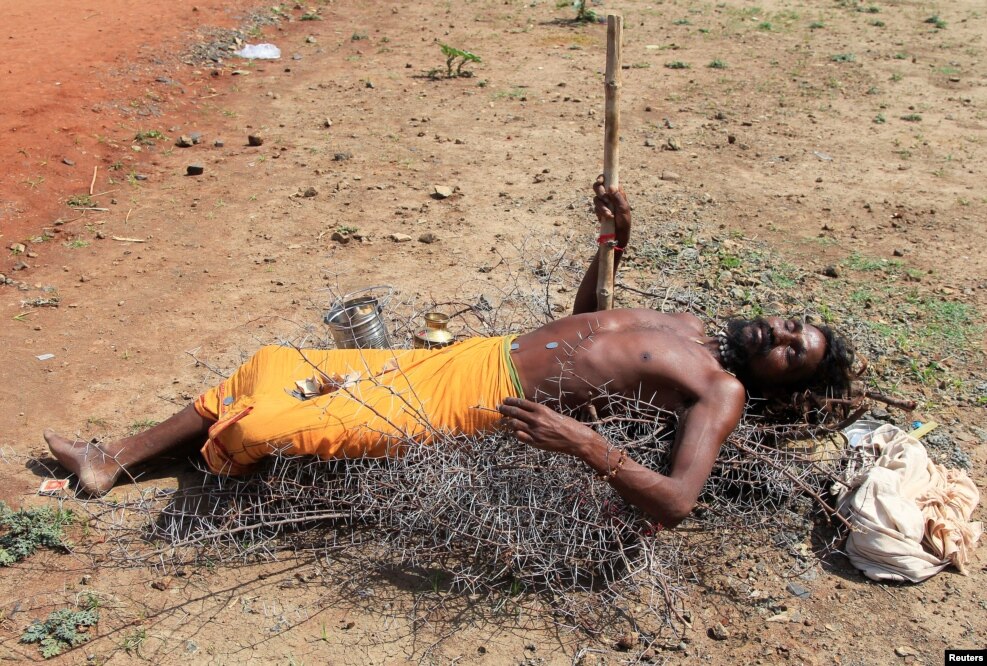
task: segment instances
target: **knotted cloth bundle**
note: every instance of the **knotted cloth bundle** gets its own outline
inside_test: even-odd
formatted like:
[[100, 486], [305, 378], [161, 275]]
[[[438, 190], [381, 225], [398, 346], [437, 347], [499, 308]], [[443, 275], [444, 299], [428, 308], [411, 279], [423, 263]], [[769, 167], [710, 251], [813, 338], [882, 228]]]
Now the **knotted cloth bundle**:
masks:
[[982, 532], [981, 523], [969, 521], [979, 501], [979, 491], [964, 470], [949, 469], [930, 460], [924, 446], [916, 439], [895, 426], [885, 425], [864, 438], [858, 446], [856, 463], [846, 473], [838, 494], [838, 509], [854, 527], [847, 540], [845, 549], [851, 563], [871, 579], [921, 582], [953, 563], [963, 574]]

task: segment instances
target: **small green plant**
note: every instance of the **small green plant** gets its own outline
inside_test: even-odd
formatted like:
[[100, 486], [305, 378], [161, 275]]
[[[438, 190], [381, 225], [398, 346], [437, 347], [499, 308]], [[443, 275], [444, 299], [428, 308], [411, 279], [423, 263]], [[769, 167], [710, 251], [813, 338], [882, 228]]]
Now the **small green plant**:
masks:
[[141, 419], [134, 422], [129, 426], [128, 431], [129, 435], [134, 435], [159, 424], [159, 421], [151, 419]]
[[[444, 44], [440, 44], [441, 52], [446, 57], [447, 77], [469, 77], [473, 76], [473, 72], [462, 69], [468, 63], [481, 63], [482, 61], [480, 57], [472, 52], [463, 50]], [[455, 73], [453, 73], [453, 66], [456, 65]]]
[[902, 52], [897, 52], [893, 57], [897, 60], [905, 60], [909, 58], [909, 54]]
[[78, 195], [73, 195], [66, 200], [67, 205], [74, 208], [92, 208], [96, 207], [96, 203], [92, 197], [88, 194], [82, 194]]
[[64, 242], [64, 247], [71, 249], [79, 249], [87, 247], [90, 245], [90, 242], [84, 239], [72, 239], [74, 240]]
[[706, 66], [713, 69], [726, 69], [727, 67], [726, 63], [720, 59], [714, 59]]
[[310, 11], [301, 15], [299, 18], [302, 21], [320, 21], [323, 19], [315, 12]]
[[763, 21], [758, 24], [757, 29], [763, 31], [772, 31], [773, 27], [771, 22], [767, 21]]
[[867, 13], [874, 14], [882, 12], [879, 6], [874, 5], [870, 5], [866, 7], [858, 7], [856, 11], [863, 13]]
[[576, 13], [575, 21], [580, 22], [596, 22], [598, 18], [596, 12], [587, 6], [586, 0], [573, 0], [572, 6], [576, 9], [577, 15]]
[[901, 116], [901, 120], [909, 122], [919, 122], [923, 119], [921, 115], [917, 113], [906, 114]]
[[680, 18], [673, 21], [673, 25], [690, 25], [690, 22], [688, 18]]
[[146, 642], [148, 637], [146, 628], [135, 628], [124, 636], [121, 642], [121, 646], [128, 655], [133, 653], [142, 658], [141, 649]]
[[67, 552], [67, 544], [63, 528], [74, 520], [71, 511], [43, 507], [13, 511], [4, 503], [0, 501], [0, 567], [7, 566], [29, 557], [41, 546]]
[[933, 15], [924, 20], [925, 23], [934, 25], [938, 29], [946, 29], [947, 25], [946, 21], [941, 18], [937, 15]]
[[821, 21], [812, 21], [808, 27], [811, 30], [817, 30], [825, 28], [825, 24]]
[[354, 32], [351, 36], [351, 41], [359, 41], [368, 39], [368, 33]]
[[732, 255], [725, 254], [720, 256], [719, 262], [722, 268], [727, 269], [734, 269], [738, 268], [743, 264], [739, 257]]
[[835, 54], [830, 57], [830, 61], [841, 63], [855, 62], [855, 54], [851, 53], [844, 53], [842, 54]]
[[885, 27], [885, 22], [878, 20], [874, 20], [870, 21], [870, 25], [876, 27]]
[[874, 117], [873, 122], [875, 124], [882, 124], [886, 123], [886, 119], [884, 115], [881, 113], [879, 113]]
[[889, 79], [890, 81], [895, 82], [899, 82], [903, 79], [903, 75], [902, 74], [898, 72], [894, 72]]
[[682, 61], [672, 61], [670, 62], [666, 62], [664, 66], [667, 68], [679, 70], [684, 69], [689, 69], [690, 65]]
[[75, 610], [69, 608], [56, 610], [50, 613], [44, 621], [35, 620], [20, 637], [20, 642], [28, 644], [38, 644], [42, 658], [48, 659], [61, 654], [65, 651], [78, 646], [90, 640], [89, 628], [96, 626], [99, 620], [98, 606], [88, 604], [94, 599], [91, 595], [88, 600], [82, 600]]
[[153, 145], [156, 140], [166, 140], [167, 138], [163, 133], [157, 130], [141, 130], [136, 133], [133, 140], [144, 145]]

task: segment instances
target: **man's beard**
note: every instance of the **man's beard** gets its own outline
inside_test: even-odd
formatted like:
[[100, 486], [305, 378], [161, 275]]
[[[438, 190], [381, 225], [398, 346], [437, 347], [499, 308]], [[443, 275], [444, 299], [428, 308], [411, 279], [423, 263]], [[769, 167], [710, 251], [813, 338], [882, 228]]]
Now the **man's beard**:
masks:
[[[732, 370], [738, 370], [744, 368], [752, 357], [766, 355], [773, 346], [773, 335], [770, 327], [764, 318], [759, 318], [752, 320], [735, 319], [727, 321], [723, 338], [726, 347], [721, 347], [721, 361], [725, 368]], [[755, 343], [753, 339], [753, 331], [756, 327], [761, 329], [760, 341]]]

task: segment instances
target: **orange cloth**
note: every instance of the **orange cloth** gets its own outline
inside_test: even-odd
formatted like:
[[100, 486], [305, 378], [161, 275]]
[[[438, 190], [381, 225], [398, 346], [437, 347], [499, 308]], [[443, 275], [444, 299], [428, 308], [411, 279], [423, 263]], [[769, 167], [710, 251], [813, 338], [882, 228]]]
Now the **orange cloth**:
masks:
[[[470, 434], [492, 429], [501, 416], [494, 410], [507, 396], [519, 396], [509, 352], [510, 338], [473, 338], [439, 350], [298, 350], [288, 347], [266, 346], [235, 371], [232, 376], [196, 399], [195, 408], [202, 416], [216, 420], [201, 451], [210, 469], [217, 474], [246, 474], [256, 462], [276, 452], [293, 455], [314, 455], [324, 459], [400, 456], [402, 443], [409, 438], [429, 443], [438, 433]], [[287, 392], [296, 388], [295, 382], [320, 374], [331, 382], [321, 395], [303, 401]]]

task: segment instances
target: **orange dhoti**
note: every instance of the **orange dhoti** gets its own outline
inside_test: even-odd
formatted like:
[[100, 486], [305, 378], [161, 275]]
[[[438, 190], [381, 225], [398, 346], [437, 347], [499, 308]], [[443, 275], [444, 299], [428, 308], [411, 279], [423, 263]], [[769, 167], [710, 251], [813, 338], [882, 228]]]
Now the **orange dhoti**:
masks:
[[[495, 410], [506, 396], [523, 397], [508, 350], [512, 338], [473, 338], [440, 350], [300, 350], [289, 347], [268, 346], [261, 349], [226, 380], [200, 396], [193, 405], [201, 416], [215, 420], [202, 453], [210, 469], [217, 474], [240, 474], [248, 472], [256, 462], [275, 453], [317, 456], [324, 459], [396, 456], [409, 441], [429, 442], [439, 434], [471, 434], [492, 430], [501, 416]], [[298, 381], [321, 375], [330, 392], [303, 400], [292, 393]]]

